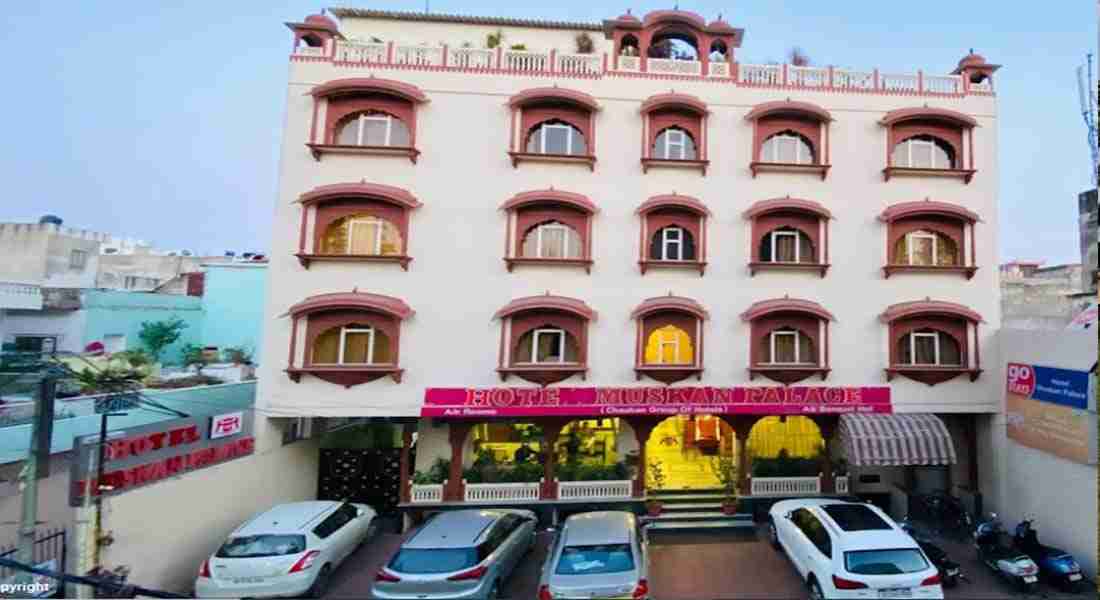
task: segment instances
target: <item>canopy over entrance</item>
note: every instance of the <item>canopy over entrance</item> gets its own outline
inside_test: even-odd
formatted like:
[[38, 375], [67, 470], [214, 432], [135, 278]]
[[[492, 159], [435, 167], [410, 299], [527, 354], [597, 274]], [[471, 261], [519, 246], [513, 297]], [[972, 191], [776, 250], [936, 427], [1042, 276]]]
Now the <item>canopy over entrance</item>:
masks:
[[849, 462], [852, 466], [894, 466], [955, 464], [956, 454], [951, 437], [943, 421], [935, 415], [927, 414], [845, 414], [840, 416], [839, 434]]

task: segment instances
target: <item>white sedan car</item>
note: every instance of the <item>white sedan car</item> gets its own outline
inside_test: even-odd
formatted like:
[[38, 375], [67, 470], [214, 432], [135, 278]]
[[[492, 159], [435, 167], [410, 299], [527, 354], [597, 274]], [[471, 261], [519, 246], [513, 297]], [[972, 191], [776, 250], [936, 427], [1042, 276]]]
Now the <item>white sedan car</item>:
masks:
[[199, 597], [267, 597], [299, 596], [320, 597], [324, 592], [334, 569], [377, 530], [376, 512], [368, 505], [325, 501], [311, 501], [278, 505], [256, 516], [233, 531], [223, 545], [201, 565], [195, 584], [195, 595]]
[[901, 598], [940, 599], [944, 597], [938, 570], [923, 552], [917, 543], [883, 512], [873, 505], [826, 499], [795, 499], [776, 502], [769, 512], [769, 535], [771, 543], [784, 551], [806, 582], [812, 599], [838, 599], [859, 598], [888, 599]]

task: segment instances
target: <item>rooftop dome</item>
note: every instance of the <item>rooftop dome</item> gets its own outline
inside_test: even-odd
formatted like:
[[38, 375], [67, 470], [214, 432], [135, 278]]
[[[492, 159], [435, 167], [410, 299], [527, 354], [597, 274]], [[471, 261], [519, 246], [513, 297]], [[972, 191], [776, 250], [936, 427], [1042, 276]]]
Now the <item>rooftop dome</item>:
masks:
[[640, 22], [640, 20], [632, 14], [629, 8], [626, 13], [620, 16], [615, 20], [620, 21]]
[[338, 31], [338, 26], [336, 22], [329, 17], [322, 14], [314, 14], [307, 16], [304, 20], [305, 23], [334, 31]]
[[707, 30], [722, 30], [733, 31], [734, 29], [731, 24], [727, 22], [719, 14], [718, 18], [710, 22], [707, 26]]
[[958, 64], [960, 68], [968, 66], [975, 66], [988, 64], [985, 57], [979, 54], [973, 52], [972, 48], [970, 53], [961, 59]]

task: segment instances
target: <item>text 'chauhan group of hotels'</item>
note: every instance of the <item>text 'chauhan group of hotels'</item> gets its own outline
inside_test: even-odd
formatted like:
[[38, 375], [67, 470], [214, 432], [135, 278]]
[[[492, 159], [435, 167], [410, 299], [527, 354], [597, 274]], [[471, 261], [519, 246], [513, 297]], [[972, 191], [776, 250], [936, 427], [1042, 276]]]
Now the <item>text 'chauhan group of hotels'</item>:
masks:
[[279, 417], [368, 417], [403, 424], [398, 502], [407, 509], [493, 502], [636, 501], [652, 490], [714, 488], [721, 478], [707, 466], [716, 457], [734, 457], [742, 495], [857, 493], [887, 504], [899, 502], [897, 490], [949, 490], [972, 499], [990, 484], [980, 463], [999, 403], [982, 365], [998, 361], [991, 335], [1000, 325], [997, 273], [997, 155], [994, 65], [972, 51], [950, 68], [901, 74], [868, 69], [744, 63], [739, 58], [744, 30], [679, 9], [580, 23], [341, 9], [288, 24], [293, 40], [271, 268], [270, 316], [265, 335], [265, 361], [259, 408]]

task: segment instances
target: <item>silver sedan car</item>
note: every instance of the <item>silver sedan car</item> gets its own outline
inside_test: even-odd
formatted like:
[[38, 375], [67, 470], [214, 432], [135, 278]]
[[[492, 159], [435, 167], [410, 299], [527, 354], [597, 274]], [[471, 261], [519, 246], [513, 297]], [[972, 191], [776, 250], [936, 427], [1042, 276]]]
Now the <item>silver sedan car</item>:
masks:
[[381, 599], [461, 599], [494, 600], [500, 597], [504, 582], [522, 558], [534, 547], [537, 519], [533, 511], [505, 509], [448, 511], [438, 514], [405, 541], [389, 562], [377, 572], [370, 597]]
[[557, 534], [543, 566], [537, 600], [608, 599], [649, 600], [647, 576], [646, 537], [634, 514], [621, 511], [599, 511], [571, 515], [565, 522]]

